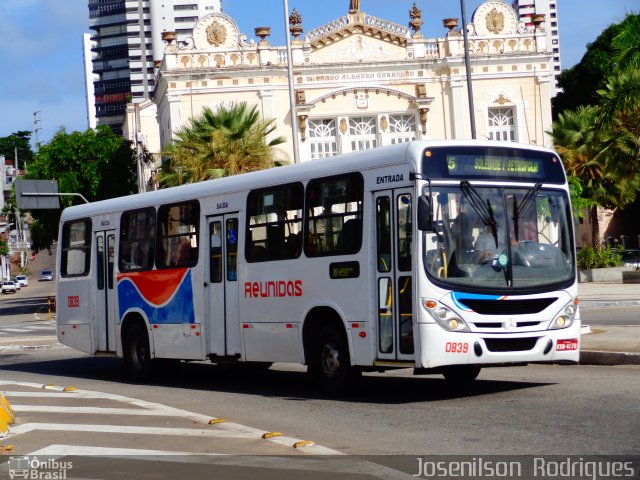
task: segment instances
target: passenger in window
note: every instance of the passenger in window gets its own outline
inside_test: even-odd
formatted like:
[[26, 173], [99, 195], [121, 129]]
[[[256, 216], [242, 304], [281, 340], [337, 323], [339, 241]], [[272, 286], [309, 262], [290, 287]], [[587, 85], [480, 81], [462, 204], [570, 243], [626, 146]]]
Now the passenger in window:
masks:
[[183, 236], [179, 241], [172, 264], [175, 265], [182, 265], [190, 263], [192, 259], [192, 248], [189, 239]]

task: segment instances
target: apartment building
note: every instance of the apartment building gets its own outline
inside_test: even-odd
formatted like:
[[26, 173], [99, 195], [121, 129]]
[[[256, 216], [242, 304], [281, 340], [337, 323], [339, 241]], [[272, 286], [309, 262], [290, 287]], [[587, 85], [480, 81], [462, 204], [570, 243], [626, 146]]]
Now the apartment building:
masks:
[[534, 15], [539, 15], [541, 14], [545, 16], [545, 23], [547, 42], [546, 42], [553, 54], [552, 68], [556, 79], [556, 85], [555, 94], [559, 89], [557, 82], [557, 78], [561, 71], [560, 38], [559, 33], [557, 5], [559, 0], [513, 0], [513, 6], [519, 17], [520, 22], [523, 22], [526, 26], [534, 27]]
[[85, 56], [85, 63], [92, 63], [87, 78], [87, 93], [88, 103], [94, 103], [89, 109], [90, 115], [94, 110], [98, 125], [110, 125], [116, 132], [121, 133], [127, 104], [131, 99], [134, 103], [150, 98], [154, 90], [154, 61], [162, 59], [164, 47], [161, 36], [162, 31], [176, 31], [179, 38], [190, 34], [198, 19], [212, 13], [220, 12], [220, 0], [88, 0], [90, 28], [93, 32], [90, 39], [85, 40], [85, 49], [92, 53]]

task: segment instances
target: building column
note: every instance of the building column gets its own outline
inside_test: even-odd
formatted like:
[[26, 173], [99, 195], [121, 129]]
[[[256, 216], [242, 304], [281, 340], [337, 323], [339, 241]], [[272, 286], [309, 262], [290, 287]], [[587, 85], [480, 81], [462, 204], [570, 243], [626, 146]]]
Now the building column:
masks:
[[167, 100], [169, 108], [169, 114], [168, 131], [166, 137], [167, 142], [172, 141], [173, 137], [173, 132], [183, 124], [181, 104], [181, 97], [178, 95], [167, 95]]
[[553, 75], [542, 75], [536, 77], [537, 82], [538, 94], [536, 97], [540, 103], [540, 110], [541, 124], [539, 133], [540, 137], [536, 131], [536, 137], [540, 138], [540, 145], [545, 146], [552, 146], [553, 144], [551, 137], [547, 132], [547, 131], [551, 130], [553, 120], [551, 113], [551, 99], [555, 87]]
[[457, 139], [470, 138], [468, 125], [469, 121], [468, 106], [465, 105], [464, 85], [463, 81], [455, 80], [450, 81], [451, 97], [451, 107], [452, 139]]

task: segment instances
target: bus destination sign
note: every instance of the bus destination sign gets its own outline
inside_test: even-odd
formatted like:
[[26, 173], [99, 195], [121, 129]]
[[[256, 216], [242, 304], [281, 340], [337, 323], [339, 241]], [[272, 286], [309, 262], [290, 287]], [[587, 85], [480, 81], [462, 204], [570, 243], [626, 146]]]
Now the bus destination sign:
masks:
[[447, 167], [450, 173], [471, 175], [475, 174], [491, 174], [496, 176], [500, 176], [505, 174], [509, 176], [515, 175], [529, 177], [536, 177], [543, 174], [544, 167], [539, 160], [509, 158], [487, 157], [476, 157], [449, 155], [447, 158]]
[[423, 162], [423, 173], [431, 179], [478, 179], [520, 181], [530, 181], [561, 184], [565, 181], [565, 175], [559, 158], [551, 152], [541, 150], [517, 148], [502, 148], [479, 146], [451, 146], [429, 148], [424, 151]]

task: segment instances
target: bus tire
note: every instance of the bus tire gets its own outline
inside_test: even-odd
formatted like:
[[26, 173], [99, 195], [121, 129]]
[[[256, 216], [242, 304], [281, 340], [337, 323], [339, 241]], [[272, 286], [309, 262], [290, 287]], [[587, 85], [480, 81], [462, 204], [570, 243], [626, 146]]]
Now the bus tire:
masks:
[[333, 324], [327, 324], [321, 328], [312, 348], [312, 353], [309, 362], [309, 371], [318, 383], [327, 394], [334, 396], [343, 394], [356, 383], [359, 377], [360, 371], [351, 366], [347, 340], [342, 330]]
[[123, 354], [126, 373], [133, 381], [139, 382], [148, 380], [152, 372], [152, 361], [148, 335], [145, 326], [140, 323], [134, 323], [126, 332], [123, 341]]
[[443, 375], [445, 379], [449, 382], [457, 384], [462, 384], [470, 382], [476, 379], [479, 374], [482, 368], [470, 365], [463, 365], [461, 366], [455, 366], [449, 367], [443, 371]]

